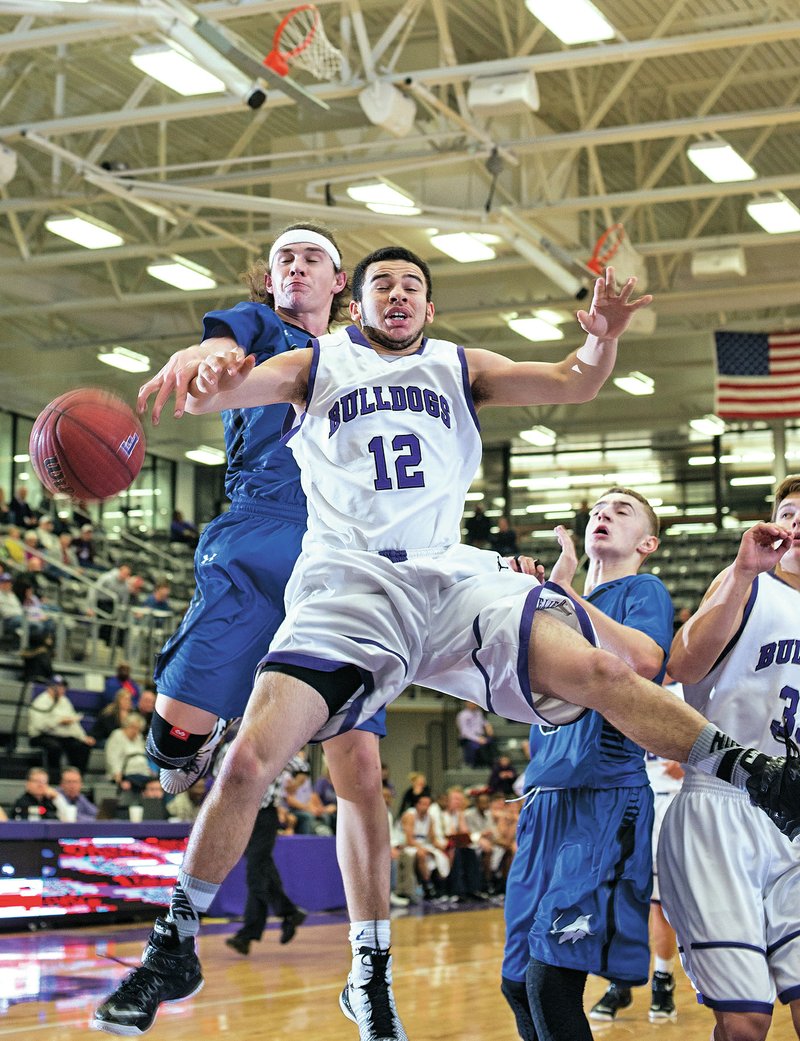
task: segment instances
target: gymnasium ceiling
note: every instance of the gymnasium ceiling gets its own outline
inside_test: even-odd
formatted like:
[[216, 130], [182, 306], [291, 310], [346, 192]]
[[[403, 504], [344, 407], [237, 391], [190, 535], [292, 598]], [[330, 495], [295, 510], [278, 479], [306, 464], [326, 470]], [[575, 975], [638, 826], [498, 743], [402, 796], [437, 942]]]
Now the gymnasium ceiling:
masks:
[[[531, 246], [546, 240], [574, 262], [585, 263], [602, 229], [621, 220], [654, 296], [655, 330], [630, 334], [618, 368], [643, 371], [655, 379], [656, 396], [633, 398], [610, 384], [592, 404], [570, 409], [493, 410], [483, 418], [486, 443], [515, 439], [519, 430], [540, 422], [577, 439], [684, 430], [689, 419], [713, 410], [713, 329], [775, 330], [798, 327], [800, 233], [768, 235], [749, 217], [744, 205], [755, 196], [780, 191], [800, 205], [800, 7], [795, 0], [595, 0], [618, 32], [609, 42], [565, 46], [517, 0], [317, 0], [327, 35], [344, 52], [343, 72], [331, 82], [293, 71], [292, 80], [329, 107], [323, 108], [268, 76], [266, 103], [254, 111], [232, 92], [185, 98], [138, 71], [128, 59], [134, 49], [163, 41], [164, 26], [196, 17], [260, 60], [289, 4], [280, 0], [66, 2], [62, 0], [0, 0], [0, 140], [17, 158], [16, 174], [0, 188], [0, 320], [5, 332], [0, 386], [3, 403], [32, 416], [63, 389], [100, 382], [132, 399], [141, 377], [117, 373], [95, 359], [100, 348], [119, 344], [150, 356], [154, 372], [174, 349], [194, 342], [203, 312], [231, 305], [244, 295], [238, 278], [280, 226], [307, 215], [334, 226], [348, 259], [391, 241], [423, 254], [433, 267], [438, 335], [523, 358], [558, 359], [580, 340], [574, 320], [558, 344], [533, 344], [507, 329], [502, 316], [545, 308], [570, 314], [577, 306], [572, 294], [530, 260]], [[474, 111], [468, 100], [473, 80], [533, 71], [539, 89], [539, 110], [497, 116]], [[686, 159], [688, 144], [719, 137], [732, 144], [757, 172], [757, 179], [715, 186]], [[358, 94], [375, 80], [391, 83], [416, 106], [413, 127], [401, 138], [370, 122]], [[77, 211], [110, 225], [125, 239], [118, 247], [87, 251], [48, 232], [45, 219]], [[412, 197], [423, 212], [415, 216], [381, 217], [348, 198], [346, 187], [383, 176]], [[430, 245], [428, 229], [495, 234], [497, 259], [468, 265], [449, 259]], [[219, 285], [211, 291], [181, 292], [151, 278], [146, 265], [175, 253], [209, 269]], [[175, 459], [194, 443], [220, 444], [215, 418], [163, 423], [151, 436], [151, 447]], [[748, 273], [693, 277], [690, 263], [699, 253], [742, 248]]]

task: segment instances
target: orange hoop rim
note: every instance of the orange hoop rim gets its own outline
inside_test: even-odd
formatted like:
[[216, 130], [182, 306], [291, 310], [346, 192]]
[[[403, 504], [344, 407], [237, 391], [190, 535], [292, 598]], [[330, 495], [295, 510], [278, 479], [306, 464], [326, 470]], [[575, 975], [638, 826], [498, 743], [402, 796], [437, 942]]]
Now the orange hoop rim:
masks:
[[[619, 250], [625, 237], [624, 225], [620, 222], [616, 222], [607, 228], [596, 241], [592, 255], [586, 264], [587, 268], [597, 274], [601, 274], [606, 264]], [[612, 242], [605, 246], [610, 238]]]
[[[320, 21], [319, 11], [315, 5], [306, 3], [296, 7], [286, 14], [279, 24], [273, 37], [272, 49], [264, 59], [263, 64], [282, 76], [286, 76], [290, 70], [288, 60], [296, 57], [309, 47], [315, 38]], [[311, 11], [314, 15], [314, 21], [305, 38], [296, 46], [287, 50], [281, 50], [280, 43], [281, 37], [292, 19], [303, 11]]]

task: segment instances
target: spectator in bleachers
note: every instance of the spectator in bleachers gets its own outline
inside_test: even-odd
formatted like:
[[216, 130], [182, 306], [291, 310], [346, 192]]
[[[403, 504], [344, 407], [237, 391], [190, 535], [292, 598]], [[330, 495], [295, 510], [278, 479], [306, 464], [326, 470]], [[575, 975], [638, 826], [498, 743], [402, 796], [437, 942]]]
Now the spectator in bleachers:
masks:
[[410, 808], [414, 806], [417, 798], [422, 794], [432, 799], [432, 794], [425, 775], [419, 772], [413, 772], [408, 775], [409, 786], [403, 795], [398, 813], [398, 818], [402, 818], [403, 814]]
[[55, 633], [55, 621], [51, 615], [52, 605], [47, 604], [37, 593], [30, 576], [26, 573], [17, 577], [12, 583], [12, 587], [22, 606], [23, 614], [28, 624], [29, 642], [36, 646], [41, 645], [47, 637], [53, 637]]
[[485, 514], [484, 506], [478, 502], [475, 507], [474, 515], [466, 520], [465, 526], [466, 532], [466, 541], [468, 545], [475, 546], [479, 548], [487, 548], [491, 537], [491, 521]]
[[6, 499], [5, 490], [0, 487], [0, 524], [5, 525], [9, 523], [11, 519], [11, 513], [9, 505]]
[[508, 519], [505, 515], [498, 518], [497, 527], [498, 531], [490, 536], [490, 541], [491, 549], [502, 556], [512, 556], [519, 553], [519, 551], [516, 531], [511, 527]]
[[134, 710], [133, 703], [133, 695], [129, 689], [123, 686], [117, 690], [113, 701], [102, 709], [94, 723], [91, 733], [97, 742], [104, 743], [114, 731], [124, 727], [128, 717]]
[[28, 716], [28, 734], [31, 745], [42, 748], [46, 757], [48, 772], [54, 775], [60, 773], [62, 754], [68, 763], [85, 772], [91, 748], [95, 745], [95, 740], [83, 730], [78, 713], [67, 696], [67, 683], [63, 676], [57, 674], [52, 677], [47, 687], [31, 703]]
[[142, 800], [156, 800], [161, 804], [157, 814], [151, 809], [149, 819], [156, 819], [167, 820], [169, 816], [169, 809], [166, 799], [164, 790], [158, 777], [154, 776], [146, 780], [140, 794]]
[[97, 610], [112, 614], [116, 613], [119, 608], [127, 606], [130, 599], [130, 593], [128, 582], [133, 572], [129, 564], [122, 563], [101, 574], [96, 580], [88, 598], [87, 613], [92, 614]]
[[478, 845], [477, 836], [473, 838], [468, 825], [466, 816], [467, 802], [463, 789], [454, 785], [447, 792], [445, 805], [442, 815], [442, 830], [447, 846], [447, 854], [450, 861], [447, 888], [449, 898], [454, 902], [481, 898], [481, 869], [478, 854]]
[[182, 512], [178, 510], [174, 510], [170, 527], [170, 541], [185, 544], [195, 548], [199, 539], [199, 534], [196, 526], [184, 518]]
[[332, 835], [334, 830], [334, 818], [326, 809], [318, 795], [314, 791], [310, 775], [310, 768], [306, 762], [303, 769], [298, 765], [284, 777], [282, 788], [282, 803], [297, 819], [296, 830], [297, 834]]
[[501, 753], [493, 765], [487, 783], [487, 788], [490, 794], [498, 793], [507, 798], [513, 798], [515, 794], [514, 785], [518, 775], [517, 770], [513, 767], [509, 754]]
[[464, 701], [464, 707], [456, 714], [456, 726], [465, 766], [472, 768], [483, 766], [491, 766], [496, 754], [496, 748], [491, 725], [486, 721], [483, 710], [476, 704]]
[[481, 793], [477, 798], [477, 806], [467, 811], [467, 823], [474, 838], [476, 832], [482, 871], [483, 887], [490, 895], [504, 893], [506, 881], [516, 847], [516, 831], [517, 815], [511, 807], [506, 804], [504, 796], [497, 794], [491, 796], [487, 793]]
[[38, 523], [38, 517], [27, 501], [28, 493], [27, 487], [22, 483], [17, 489], [15, 494], [9, 504], [9, 509], [13, 523], [23, 530], [36, 527]]
[[145, 597], [142, 606], [155, 614], [152, 626], [157, 629], [162, 629], [166, 623], [167, 617], [171, 611], [171, 607], [169, 603], [169, 597], [171, 589], [169, 582], [165, 579], [160, 579], [156, 583], [151, 593]]
[[[410, 902], [410, 896], [403, 895], [397, 891], [399, 882], [399, 869], [402, 862], [402, 850], [404, 843], [404, 836], [393, 816], [392, 805], [394, 794], [394, 790], [384, 782], [382, 790], [384, 800], [387, 810], [391, 851], [390, 874], [390, 906], [399, 907], [407, 906]], [[413, 894], [415, 884], [410, 887]]]
[[151, 724], [156, 702], [156, 693], [151, 686], [145, 686], [141, 691], [136, 704], [136, 710], [143, 718], [145, 722], [144, 734], [146, 738]]
[[79, 561], [75, 550], [72, 545], [73, 539], [72, 535], [68, 532], [62, 532], [58, 537], [58, 548], [54, 555], [59, 562], [67, 567], [74, 569], [79, 569]]
[[131, 677], [131, 665], [126, 661], [120, 661], [117, 666], [114, 676], [106, 679], [104, 686], [104, 698], [106, 702], [111, 703], [120, 689], [126, 689], [135, 701], [140, 695], [140, 689], [138, 685]]
[[91, 821], [96, 818], [98, 810], [94, 803], [83, 793], [83, 779], [80, 770], [74, 767], [67, 767], [62, 771], [60, 784], [55, 793], [54, 800], [59, 819], [64, 820], [70, 819], [70, 808], [74, 808], [76, 815], [74, 819], [78, 821]]
[[421, 795], [416, 798], [413, 807], [405, 811], [400, 819], [405, 838], [403, 856], [412, 860], [416, 877], [422, 886], [425, 897], [430, 900], [436, 897], [444, 887], [450, 868], [450, 861], [447, 855], [447, 844], [431, 811], [432, 799], [427, 795]]
[[24, 532], [22, 539], [26, 567], [32, 556], [41, 559], [40, 551], [41, 547], [39, 540], [37, 531], [33, 529], [29, 529]]
[[390, 778], [390, 767], [385, 763], [381, 761], [381, 770], [382, 784], [384, 788], [388, 788], [390, 790], [393, 800], [396, 793], [395, 786]]
[[314, 782], [313, 789], [320, 801], [332, 828], [335, 832], [336, 826], [337, 804], [337, 798], [335, 790], [331, 781], [327, 764], [323, 764], [321, 776]]
[[23, 624], [23, 609], [22, 604], [13, 589], [11, 573], [6, 572], [0, 572], [0, 622], [2, 626], [2, 630], [5, 635], [11, 635], [18, 634]]
[[84, 524], [80, 529], [79, 535], [73, 540], [73, 548], [75, 552], [79, 566], [84, 569], [93, 569], [95, 566], [95, 547], [93, 539], [93, 527], [89, 524]]
[[105, 745], [105, 755], [107, 776], [116, 783], [121, 791], [130, 791], [141, 793], [147, 781], [152, 779], [153, 772], [146, 754], [143, 734], [144, 720], [136, 713], [130, 713], [126, 718], [124, 726], [112, 732]]
[[38, 820], [57, 820], [57, 811], [54, 799], [56, 792], [50, 787], [48, 772], [40, 767], [33, 767], [28, 771], [24, 791], [11, 807], [10, 814], [11, 819], [25, 821], [33, 819]]
[[189, 789], [174, 796], [168, 804], [167, 808], [170, 820], [193, 822], [197, 817], [207, 792], [206, 778], [201, 778], [192, 785]]
[[9, 527], [3, 543], [4, 550], [10, 563], [17, 566], [23, 566], [25, 562], [25, 552], [22, 540], [22, 533], [20, 528], [14, 524]]
[[49, 514], [45, 514], [40, 517], [36, 530], [35, 528], [40, 548], [46, 553], [54, 556], [58, 555], [60, 548], [58, 537], [55, 533], [53, 519]]

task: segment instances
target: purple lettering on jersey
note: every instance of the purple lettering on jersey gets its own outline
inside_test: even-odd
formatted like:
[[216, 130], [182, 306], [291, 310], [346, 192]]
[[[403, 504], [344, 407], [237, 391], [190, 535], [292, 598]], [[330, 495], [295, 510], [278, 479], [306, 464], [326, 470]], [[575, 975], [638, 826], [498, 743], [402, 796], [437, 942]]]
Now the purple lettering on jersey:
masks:
[[422, 392], [419, 387], [413, 386], [409, 386], [407, 389], [407, 398], [408, 410], [415, 412], [419, 412], [423, 411], [423, 407]]
[[785, 664], [789, 662], [791, 658], [791, 654], [794, 642], [793, 640], [783, 639], [778, 642], [778, 647], [776, 657], [776, 664]]
[[377, 411], [390, 410], [392, 407], [391, 403], [385, 402], [383, 399], [383, 388], [379, 386], [372, 387], [375, 398]]
[[334, 434], [339, 427], [341, 422], [340, 413], [340, 407], [338, 402], [328, 411], [328, 416], [330, 424], [329, 433], [329, 438]]
[[374, 402], [367, 405], [366, 397], [367, 393], [367, 388], [359, 388], [359, 412], [363, 415], [370, 414], [376, 410], [376, 406]]
[[449, 429], [451, 425], [449, 404], [446, 398], [442, 395], [440, 396], [441, 414], [441, 418], [445, 426]]
[[794, 652], [792, 658], [792, 664], [800, 665], [800, 640], [794, 640]]
[[758, 671], [770, 666], [773, 663], [775, 655], [776, 647], [775, 643], [770, 643], [762, 646], [760, 650], [759, 660], [754, 671]]
[[439, 398], [435, 392], [429, 389], [425, 389], [423, 392], [423, 399], [426, 412], [434, 418], [438, 418], [440, 414]]
[[397, 411], [404, 411], [407, 407], [406, 391], [404, 387], [390, 386], [388, 389], [392, 403], [392, 410]]
[[346, 423], [351, 421], [357, 414], [357, 391], [353, 391], [341, 397], [342, 412], [342, 420]]

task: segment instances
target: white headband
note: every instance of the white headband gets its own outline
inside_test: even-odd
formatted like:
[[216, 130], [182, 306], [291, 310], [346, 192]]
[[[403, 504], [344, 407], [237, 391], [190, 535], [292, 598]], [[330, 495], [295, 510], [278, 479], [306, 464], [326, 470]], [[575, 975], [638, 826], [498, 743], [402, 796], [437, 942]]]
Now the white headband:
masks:
[[271, 267], [275, 256], [279, 250], [293, 244], [309, 242], [323, 249], [332, 261], [336, 270], [341, 270], [341, 258], [339, 252], [329, 238], [311, 230], [299, 228], [290, 230], [279, 236], [272, 246], [269, 253], [269, 266]]

